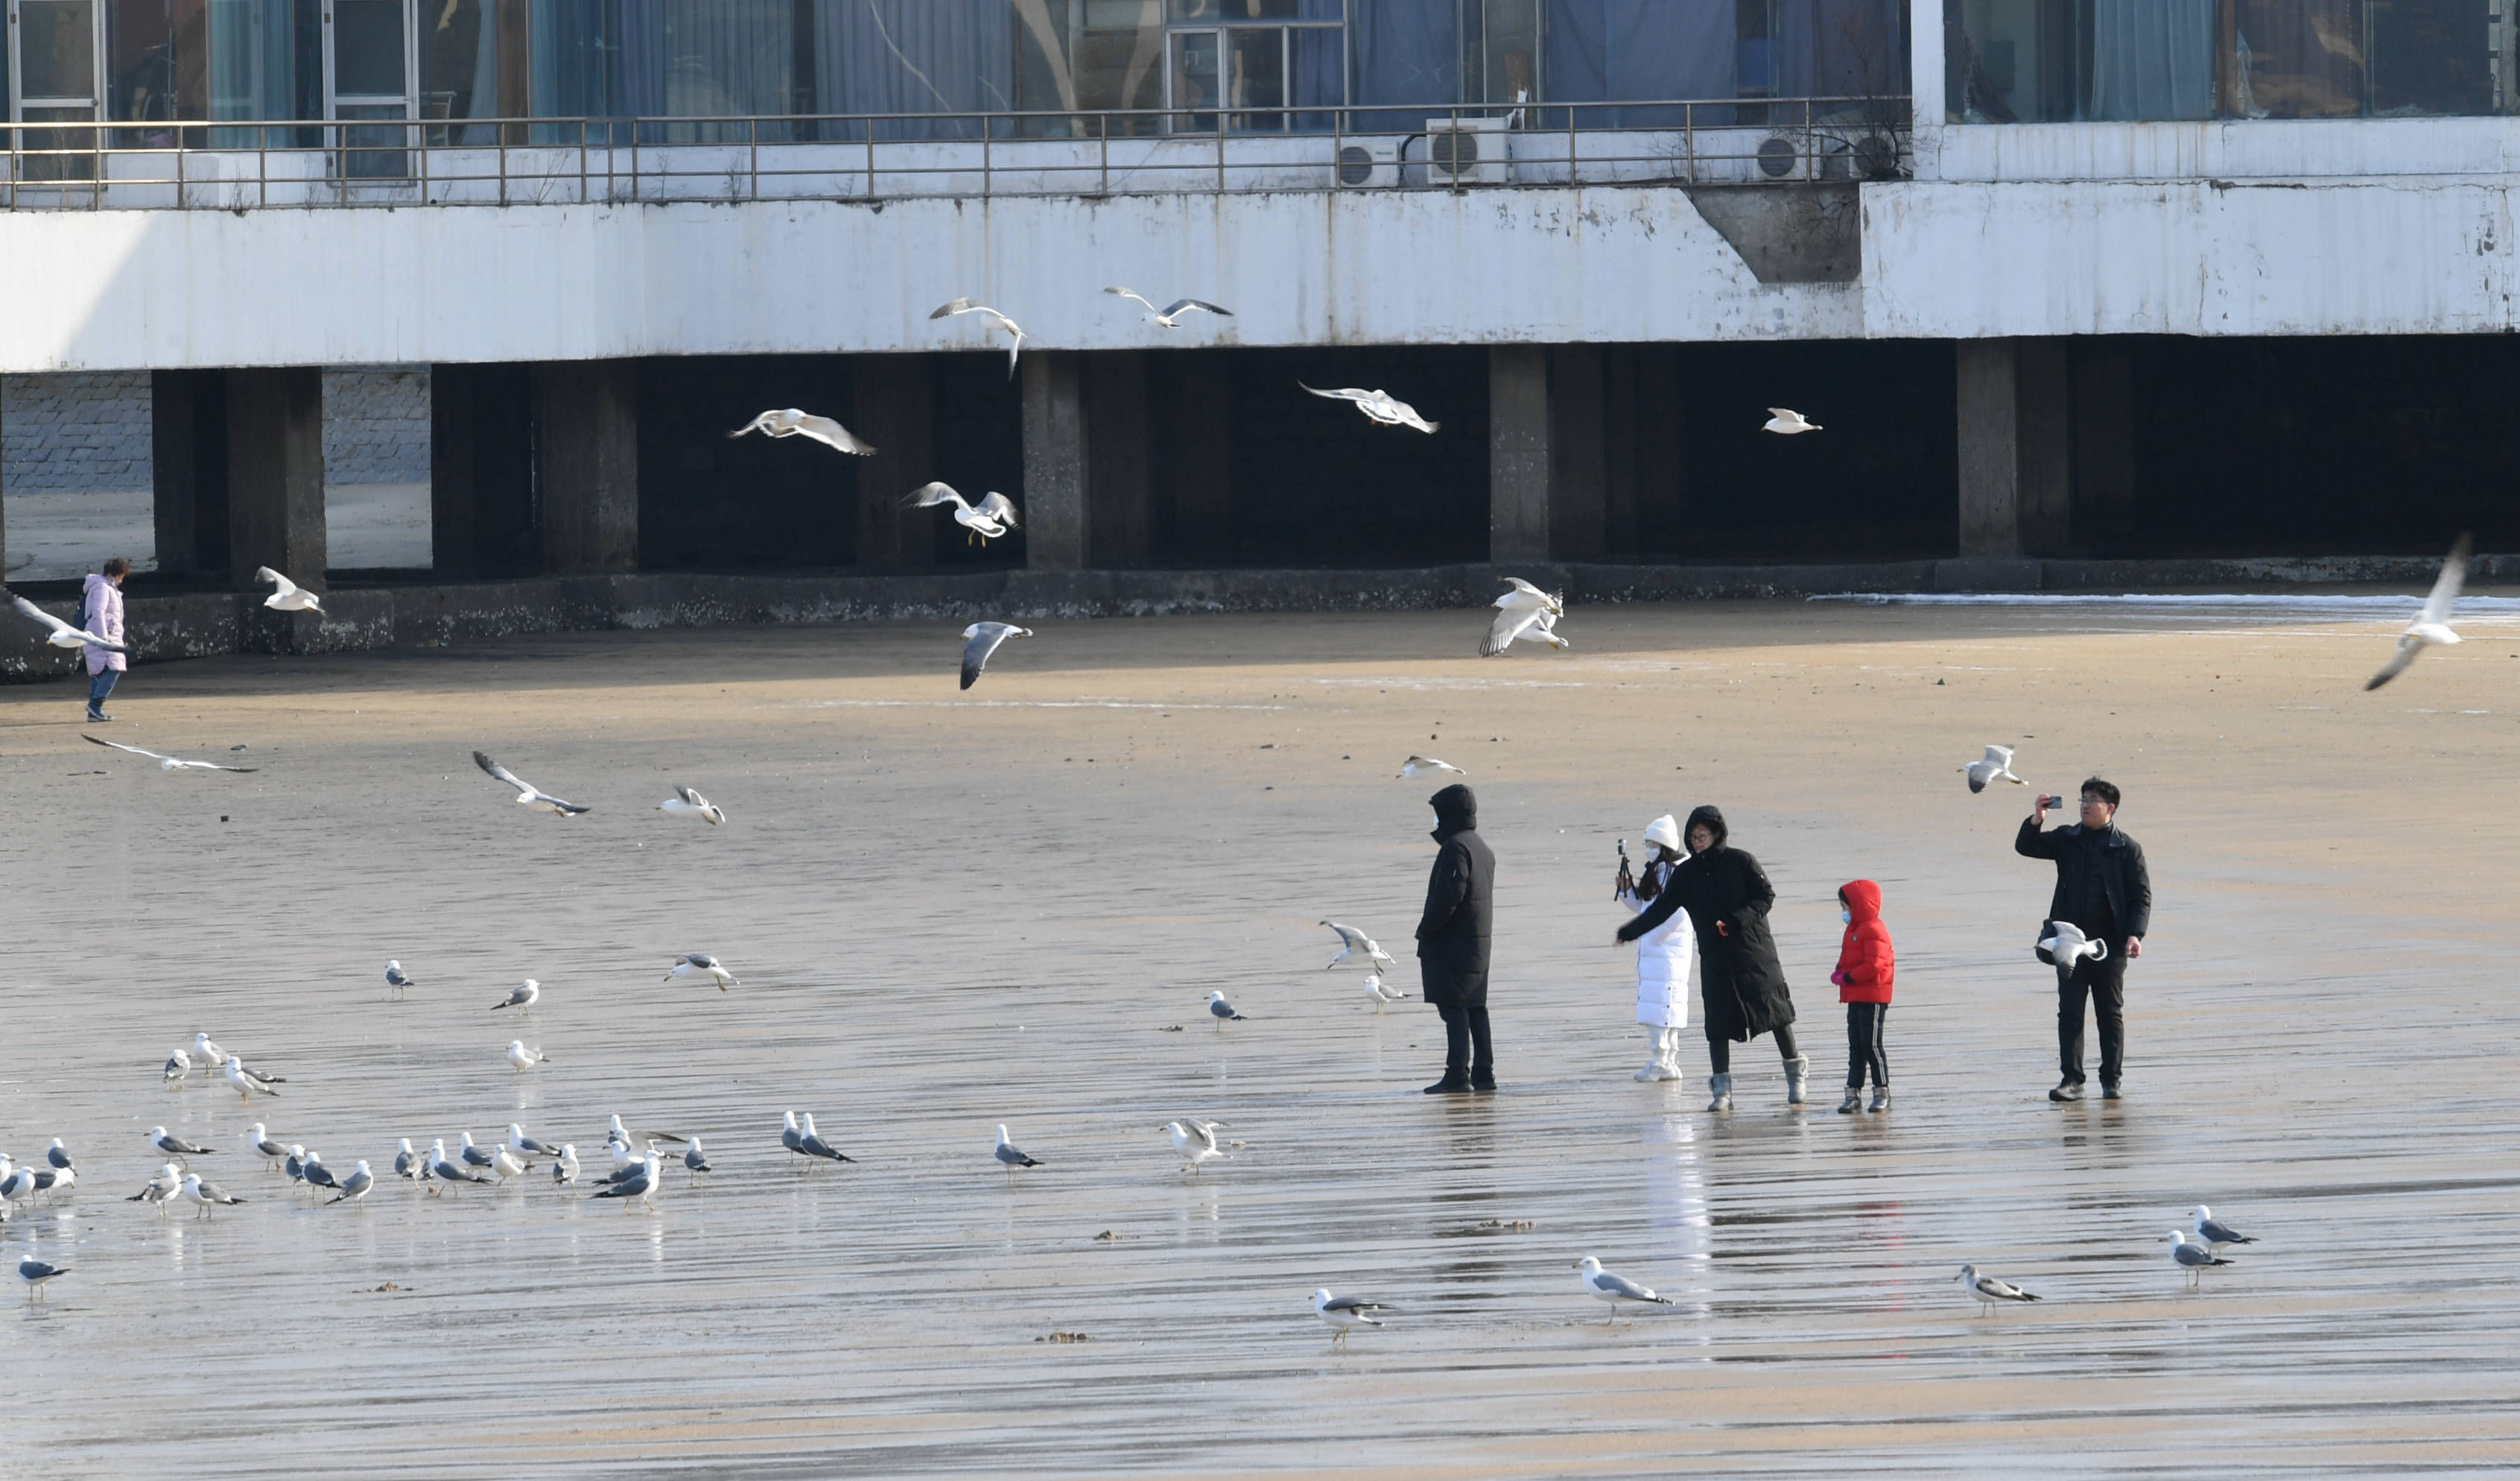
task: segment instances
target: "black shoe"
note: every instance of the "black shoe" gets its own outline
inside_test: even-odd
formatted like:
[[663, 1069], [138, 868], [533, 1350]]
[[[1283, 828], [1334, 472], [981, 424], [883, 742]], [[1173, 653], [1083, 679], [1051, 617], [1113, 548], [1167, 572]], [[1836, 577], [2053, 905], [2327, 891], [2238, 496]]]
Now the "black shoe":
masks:
[[1471, 1082], [1471, 1088], [1475, 1093], [1484, 1094], [1494, 1094], [1497, 1090], [1497, 1084], [1494, 1078], [1490, 1076], [1485, 1078], [1474, 1078]]
[[1424, 1088], [1423, 1094], [1432, 1095], [1468, 1094], [1472, 1088], [1466, 1078], [1458, 1078], [1448, 1075], [1444, 1079]]
[[88, 723], [112, 723], [113, 718], [111, 714], [100, 710], [91, 709], [87, 712], [86, 719]]
[[2124, 1099], [2120, 1085], [2114, 1084], [2104, 1084], [2102, 1089], [2103, 1099], [2109, 1100], [2116, 1100]]
[[2085, 1087], [2083, 1081], [2063, 1080], [2048, 1094], [2050, 1101], [2076, 1101], [2084, 1099]]

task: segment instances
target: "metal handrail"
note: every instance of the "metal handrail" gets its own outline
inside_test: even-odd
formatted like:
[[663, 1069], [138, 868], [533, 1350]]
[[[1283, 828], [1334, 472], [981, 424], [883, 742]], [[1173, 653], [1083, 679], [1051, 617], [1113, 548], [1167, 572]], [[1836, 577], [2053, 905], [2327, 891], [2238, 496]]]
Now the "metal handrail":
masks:
[[[224, 120], [0, 123], [0, 209], [302, 206], [380, 203], [510, 204], [532, 202], [791, 200], [1340, 189], [1352, 145], [1394, 143], [1385, 173], [1370, 156], [1365, 174], [1374, 187], [1461, 190], [1514, 185], [1666, 184], [1879, 178], [1907, 171], [1912, 102], [1905, 96], [1833, 97], [1527, 104], [1517, 108], [1220, 108], [1089, 112], [372, 120]], [[1483, 157], [1491, 135], [1504, 157]]]

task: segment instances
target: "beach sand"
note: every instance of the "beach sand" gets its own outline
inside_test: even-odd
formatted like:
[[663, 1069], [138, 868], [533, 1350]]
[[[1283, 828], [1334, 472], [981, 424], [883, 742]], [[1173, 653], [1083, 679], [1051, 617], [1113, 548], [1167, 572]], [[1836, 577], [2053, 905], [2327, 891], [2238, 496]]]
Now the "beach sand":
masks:
[[[2490, 614], [2380, 693], [2362, 693], [2403, 615], [2102, 606], [1975, 607], [1775, 603], [1575, 607], [1560, 627], [1576, 649], [1477, 659], [1478, 612], [1044, 621], [958, 694], [959, 623], [572, 636], [311, 659], [239, 657], [137, 669], [113, 699], [115, 740], [262, 768], [250, 776], [173, 775], [81, 741], [75, 685], [0, 690], [13, 947], [1, 967], [0, 1147], [26, 1161], [60, 1135], [80, 1161], [75, 1194], [16, 1211], [0, 1246], [73, 1269], [8, 1316], [13, 1446], [28, 1474], [849, 1472], [1517, 1474], [2498, 1470], [2520, 1457], [2511, 994], [2520, 618]], [[1814, 1065], [1812, 1105], [1788, 1113], [1771, 1046], [1736, 1048], [1736, 1110], [1711, 1117], [1694, 1029], [1680, 1086], [1639, 1085], [1631, 956], [1611, 947], [1613, 842], [1715, 802], [1779, 891], [1774, 921]], [[2028, 788], [1969, 795], [1955, 770], [1996, 740], [2040, 789], [2112, 778], [2153, 872], [2154, 932], [2129, 974], [2129, 1100], [2054, 1106], [2053, 977], [2030, 957], [2053, 870], [2011, 853]], [[1376, 1012], [1320, 919], [1357, 923], [1406, 961], [1429, 857], [1427, 784], [1393, 777], [1413, 750], [1465, 766], [1500, 864], [1493, 997], [1502, 1093], [1428, 1099], [1443, 1033], [1417, 1001]], [[694, 1187], [673, 1162], [652, 1215], [526, 1180], [434, 1197], [396, 1184], [353, 1207], [313, 1208], [243, 1146], [247, 1124], [386, 1173], [397, 1137], [569, 1140], [595, 1174], [607, 1115], [702, 1135], [717, 1172]], [[1888, 1115], [1833, 1115], [1845, 1066], [1834, 889], [1875, 878], [1900, 957]], [[157, 1123], [219, 1149], [198, 1167], [251, 1203], [203, 1221], [124, 1201], [158, 1166], [142, 1138]], [[221, 1083], [162, 1089], [158, 1066], [200, 1029], [289, 1083], [249, 1107]], [[2161, 1246], [2198, 1201], [2264, 1239], [2189, 1293]], [[1568, 1267], [1587, 1252], [1679, 1303], [1606, 1324]], [[1308, 1306], [1321, 1285], [1400, 1308], [1335, 1353]], [[1183, 1114], [1223, 1119], [1239, 1149], [1187, 1178], [1159, 1127]], [[776, 1141], [782, 1109], [808, 1110], [855, 1165], [800, 1169]], [[592, 813], [531, 816], [470, 763], [476, 747]], [[1952, 1279], [1966, 1260], [2048, 1298], [1982, 1317]], [[681, 951], [718, 954], [741, 988], [658, 981]], [[654, 811], [679, 782], [727, 809], [720, 830]], [[988, 1155], [998, 1122], [1046, 1165], [1008, 1179]], [[488, 1007], [526, 975], [545, 993], [525, 1022]], [[501, 1056], [519, 1034], [554, 1062], [521, 1077]], [[1202, 1009], [1216, 988], [1250, 1017], [1220, 1030]], [[380, 980], [391, 956], [421, 981], [399, 1000]]]

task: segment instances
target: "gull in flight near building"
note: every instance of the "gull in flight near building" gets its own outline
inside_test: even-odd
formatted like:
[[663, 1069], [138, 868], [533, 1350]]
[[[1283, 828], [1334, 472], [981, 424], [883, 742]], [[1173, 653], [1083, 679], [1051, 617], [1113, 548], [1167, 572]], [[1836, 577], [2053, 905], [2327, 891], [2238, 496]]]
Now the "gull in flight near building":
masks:
[[744, 426], [728, 433], [730, 440], [759, 430], [776, 439], [801, 435], [823, 443], [840, 452], [862, 456], [874, 455], [878, 449], [856, 436], [835, 420], [790, 408], [765, 411]]
[[1027, 639], [1033, 636], [1032, 631], [1011, 624], [994, 621], [984, 621], [969, 625], [963, 634], [966, 642], [961, 670], [960, 689], [968, 691], [976, 681], [999, 647], [1010, 639]]
[[1326, 965], [1326, 969], [1331, 969], [1363, 953], [1370, 971], [1376, 972], [1396, 966], [1393, 959], [1369, 936], [1353, 927], [1326, 919], [1319, 923], [1333, 930], [1342, 943], [1342, 950]]
[[517, 1071], [520, 1072], [548, 1062], [548, 1055], [538, 1048], [529, 1049], [519, 1040], [513, 1040], [505, 1056]]
[[1589, 1255], [1574, 1264], [1581, 1273], [1579, 1281], [1586, 1292], [1608, 1303], [1611, 1321], [1615, 1321], [1619, 1301], [1671, 1306], [1676, 1304], [1672, 1299], [1661, 1296], [1651, 1289], [1602, 1268], [1598, 1258]]
[[528, 978], [492, 1007], [492, 1011], [516, 1007], [530, 1016], [530, 1010], [538, 1000], [541, 991], [537, 980]]
[[698, 817], [712, 826], [722, 825], [726, 819], [721, 809], [691, 788], [677, 785], [676, 796], [661, 803], [658, 809], [674, 816]]
[[1188, 313], [1201, 311], [1232, 318], [1232, 311], [1210, 302], [1189, 297], [1180, 298], [1160, 311], [1150, 300], [1125, 287], [1107, 287], [1102, 292], [1107, 294], [1122, 296], [1138, 302], [1145, 307], [1147, 322], [1167, 330], [1179, 328], [1179, 319]]
[[1505, 651], [1516, 639], [1535, 636], [1558, 649], [1571, 646], [1553, 634], [1553, 622], [1563, 615], [1562, 596], [1546, 592], [1521, 577], [1504, 577], [1510, 589], [1492, 604], [1499, 611], [1480, 647], [1481, 656], [1495, 656]]
[[51, 646], [67, 650], [94, 648], [112, 652], [128, 652], [127, 646], [111, 642], [53, 615], [22, 597], [12, 594], [12, 605], [22, 614], [46, 626], [51, 631], [45, 641]]
[[2173, 1230], [2165, 1236], [2169, 1254], [2176, 1265], [2187, 1274], [2190, 1283], [2200, 1283], [2202, 1274], [2206, 1269], [2231, 1265], [2235, 1262], [2223, 1257], [2208, 1244], [2188, 1241], [2185, 1232]]
[[958, 296], [932, 311], [928, 317], [932, 320], [971, 313], [986, 315], [986, 323], [991, 330], [1008, 333], [1011, 337], [1009, 370], [1010, 380], [1015, 373], [1017, 357], [1026, 335], [1015, 322], [996, 309], [975, 302], [968, 296]]
[[390, 988], [398, 993], [414, 985], [417, 981], [406, 974], [397, 960], [389, 960], [384, 970], [384, 979]]
[[1405, 779], [1415, 779], [1422, 775], [1445, 772], [1461, 775], [1466, 775], [1464, 770], [1439, 759], [1413, 754], [1407, 760], [1397, 777]]
[[472, 753], [477, 766], [488, 775], [518, 791], [517, 803], [536, 811], [561, 816], [582, 814], [589, 811], [589, 807], [573, 804], [543, 792], [477, 750]]
[[2452, 607], [2460, 593], [2472, 549], [2471, 534], [2461, 533], [2448, 557], [2420, 613], [2403, 630], [2391, 659], [2365, 683], [2365, 692], [2378, 689], [2405, 671], [2426, 647], [2455, 645], [2463, 640], [2450, 627]]
[[2193, 1211], [2195, 1236], [2218, 1253], [2228, 1245], [2258, 1242], [2254, 1236], [2245, 1235], [2212, 1218], [2209, 1207], [2198, 1205]]
[[1810, 422], [1799, 412], [1788, 408], [1773, 407], [1768, 409], [1771, 413], [1771, 419], [1763, 425], [1763, 430], [1779, 435], [1794, 435], [1823, 429], [1820, 424]]
[[90, 742], [141, 756], [158, 762], [161, 771], [172, 772], [196, 769], [200, 770], [238, 773], [251, 773], [259, 769], [251, 767], [237, 767], [212, 762], [175, 758], [135, 746], [103, 740], [93, 736], [82, 736]]
[[698, 953], [681, 955], [662, 980], [668, 982], [678, 978], [700, 976], [713, 979], [723, 993], [732, 985], [740, 985], [737, 979], [712, 956]]
[[1430, 434], [1438, 430], [1440, 424], [1426, 421], [1411, 406], [1392, 397], [1386, 391], [1355, 388], [1319, 389], [1298, 381], [1299, 387], [1317, 396], [1351, 401], [1371, 420], [1380, 425], [1412, 427]]
[[286, 576], [268, 566], [258, 567], [254, 575], [256, 582], [272, 582], [277, 589], [262, 602], [267, 608], [286, 611], [322, 610], [318, 595], [298, 587]]
[[1333, 1345], [1344, 1346], [1349, 1331], [1358, 1326], [1379, 1326], [1384, 1324], [1372, 1314], [1392, 1311], [1391, 1307], [1355, 1297], [1335, 1296], [1327, 1288], [1320, 1288], [1314, 1295], [1313, 1306], [1318, 1318], [1333, 1330]]
[[2008, 1281], [1990, 1276], [1980, 1276], [1972, 1265], [1964, 1265], [1955, 1279], [1965, 1285], [1973, 1299], [1990, 1308], [2002, 1304], [2038, 1302], [2043, 1298]]
[[1011, 529], [1019, 526], [1015, 506], [1002, 492], [990, 491], [974, 506], [950, 485], [940, 481], [931, 481], [913, 491], [903, 500], [906, 508], [929, 508], [949, 504], [955, 506], [953, 519], [967, 528], [967, 544], [975, 537], [984, 545], [990, 539], [1002, 537]]
[[1170, 1122], [1162, 1129], [1168, 1133], [1175, 1147], [1186, 1160], [1184, 1171], [1194, 1173], [1205, 1161], [1227, 1155], [1215, 1135], [1224, 1123], [1192, 1118]]
[[1981, 793], [1990, 783], [2001, 780], [2019, 785], [2027, 785], [2009, 770], [2014, 752], [2012, 747], [1990, 743], [1985, 746], [1984, 759], [1958, 769], [1966, 775], [1968, 788], [1972, 794]]

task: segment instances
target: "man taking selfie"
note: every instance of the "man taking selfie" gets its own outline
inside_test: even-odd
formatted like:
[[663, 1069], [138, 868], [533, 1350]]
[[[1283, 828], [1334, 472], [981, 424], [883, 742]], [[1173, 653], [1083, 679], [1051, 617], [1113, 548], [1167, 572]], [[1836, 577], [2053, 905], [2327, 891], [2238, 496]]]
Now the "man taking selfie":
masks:
[[2151, 895], [2142, 848], [2113, 824], [2121, 793], [2114, 785], [2095, 777], [2082, 784], [2079, 824], [2042, 831], [2048, 806], [2063, 799], [2040, 795], [2016, 836], [2016, 853], [2056, 863], [2057, 878], [2048, 920], [2069, 922], [2105, 949], [2098, 957], [2085, 956], [2058, 966], [2058, 1036], [2062, 1079], [2048, 1097], [2054, 1101], [2083, 1100], [2085, 1001], [2089, 998], [2099, 1028], [2101, 1088], [2105, 1100], [2121, 1100], [2124, 1056], [2123, 991], [2126, 962], [2141, 955], [2141, 939], [2148, 931]]

